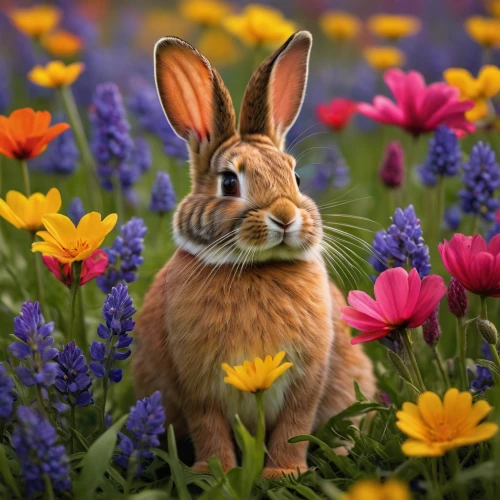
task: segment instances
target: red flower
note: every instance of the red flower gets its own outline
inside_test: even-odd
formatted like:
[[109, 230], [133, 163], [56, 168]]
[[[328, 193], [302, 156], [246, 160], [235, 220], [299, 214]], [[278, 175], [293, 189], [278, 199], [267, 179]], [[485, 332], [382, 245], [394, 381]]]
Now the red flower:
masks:
[[396, 99], [396, 103], [381, 95], [376, 96], [373, 101], [373, 105], [361, 102], [358, 106], [358, 112], [380, 123], [398, 126], [415, 136], [433, 131], [442, 124], [454, 129], [457, 135], [474, 132], [475, 128], [465, 117], [465, 112], [475, 107], [473, 101], [461, 101], [458, 89], [443, 82], [438, 82], [427, 86], [422, 75], [414, 70], [406, 74], [399, 69], [390, 69], [384, 73], [384, 80]]
[[357, 110], [357, 103], [351, 100], [344, 98], [334, 98], [327, 104], [319, 104], [316, 109], [316, 111], [318, 118], [321, 122], [337, 131], [344, 129], [348, 124], [352, 116]]
[[[103, 274], [108, 263], [108, 258], [107, 253], [103, 250], [99, 249], [94, 252], [87, 259], [83, 260], [80, 278], [80, 286]], [[67, 286], [71, 286], [72, 282], [72, 267], [71, 263], [62, 263], [55, 257], [43, 254], [42, 259], [46, 266], [56, 277], [60, 281]]]
[[393, 331], [405, 328], [414, 328], [423, 324], [434, 310], [446, 292], [446, 288], [443, 278], [437, 275], [430, 275], [421, 280], [416, 269], [412, 269], [409, 274], [404, 268], [394, 268], [384, 271], [377, 279], [374, 286], [375, 300], [365, 293], [360, 291], [351, 291], [348, 296], [348, 302], [351, 307], [343, 307], [341, 311], [342, 319], [350, 326], [364, 332], [351, 340], [351, 344], [355, 344], [379, 339], [388, 335]]
[[448, 243], [447, 239], [438, 247], [444, 265], [449, 273], [469, 291], [482, 297], [500, 297], [500, 235], [495, 235], [488, 245], [481, 235], [467, 236], [460, 234], [455, 234]]

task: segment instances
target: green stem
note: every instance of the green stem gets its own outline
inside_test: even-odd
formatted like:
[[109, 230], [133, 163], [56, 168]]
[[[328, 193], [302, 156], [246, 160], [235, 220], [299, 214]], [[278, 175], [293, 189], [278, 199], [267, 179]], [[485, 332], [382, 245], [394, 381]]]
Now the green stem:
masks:
[[65, 110], [69, 121], [73, 130], [77, 144], [81, 154], [83, 163], [85, 170], [85, 176], [89, 183], [88, 187], [93, 204], [97, 211], [102, 211], [102, 201], [99, 195], [100, 191], [96, 176], [95, 163], [78, 109], [75, 102], [73, 94], [69, 86], [63, 86], [61, 89], [61, 94]]
[[437, 218], [435, 226], [436, 227], [435, 234], [436, 239], [438, 239], [442, 220], [443, 218], [444, 201], [445, 191], [444, 176], [439, 175], [437, 187], [437, 207], [436, 212]]
[[[38, 254], [32, 251], [34, 261], [35, 273], [35, 277], [37, 293], [37, 297], [45, 317], [49, 320], [49, 312], [46, 306], [45, 301], [45, 295], [43, 285], [43, 271], [41, 266], [42, 264], [41, 260]], [[35, 232], [31, 231], [31, 243], [35, 243]]]
[[471, 231], [470, 234], [472, 235], [476, 234], [477, 230], [478, 220], [478, 216], [473, 216], [472, 221]]
[[[461, 469], [457, 451], [454, 449], [448, 452], [448, 456], [451, 468], [453, 472], [453, 477], [458, 478], [461, 472]], [[457, 496], [459, 500], [467, 500], [467, 494], [466, 489], [460, 483], [457, 488]]]
[[425, 392], [426, 390], [424, 382], [415, 357], [412, 349], [409, 331], [406, 329], [401, 330], [401, 335], [403, 339], [407, 353], [413, 368], [414, 372], [416, 376], [420, 392]]
[[77, 311], [79, 327], [78, 344], [81, 349], [85, 352], [87, 349], [87, 343], [85, 323], [84, 317], [83, 292], [82, 287], [80, 286], [77, 293], [78, 296], [77, 301], [78, 313]]
[[40, 409], [41, 414], [47, 419], [48, 417], [45, 407], [43, 396], [41, 390], [41, 386], [38, 384], [36, 384], [36, 389], [37, 399]]
[[437, 347], [434, 347], [433, 349], [436, 362], [439, 371], [446, 387], [446, 388], [450, 388], [450, 381], [442, 360], [442, 359], [437, 349]]
[[[482, 296], [481, 295], [480, 301], [481, 307], [480, 311], [480, 315], [481, 319], [488, 320], [487, 308], [486, 297]], [[489, 344], [489, 347], [494, 361], [496, 365], [500, 368], [500, 357], [497, 350], [496, 345], [497, 344]]]
[[[75, 414], [75, 405], [71, 404], [71, 412], [70, 421], [71, 429], [75, 429], [76, 427]], [[70, 432], [70, 454], [74, 454], [74, 439], [73, 434], [74, 433]]]
[[21, 167], [24, 185], [25, 193], [27, 197], [31, 196], [31, 189], [29, 173], [28, 165], [27, 160], [21, 160]]
[[113, 191], [115, 202], [115, 210], [118, 216], [119, 220], [121, 220], [121, 218], [125, 219], [125, 206], [121, 186], [118, 177], [115, 177], [113, 184]]
[[466, 335], [463, 320], [463, 318], [458, 318], [457, 316], [456, 320], [457, 342], [457, 358], [458, 362], [459, 374], [460, 385], [462, 390], [468, 390], [468, 380], [466, 368]]
[[45, 492], [47, 500], [53, 500], [55, 499], [53, 489], [52, 483], [50, 477], [45, 474], [44, 473], [43, 477], [45, 485]]
[[431, 458], [431, 470], [432, 474], [433, 492], [433, 497], [437, 500], [441, 499], [442, 497], [440, 490], [440, 486], [438, 476], [437, 465], [438, 467], [438, 458], [434, 457], [435, 458]]
[[72, 265], [72, 273], [71, 296], [70, 323], [70, 327], [68, 333], [67, 340], [68, 344], [71, 340], [71, 337], [74, 336], [75, 308], [78, 291], [80, 280], [81, 269], [82, 265], [82, 261], [74, 261]]
[[265, 415], [263, 399], [264, 395], [264, 391], [260, 391], [255, 394], [257, 406], [257, 419], [256, 436], [255, 440], [258, 451], [259, 462], [262, 466], [264, 465], [265, 447]]
[[406, 152], [406, 163], [407, 165], [405, 177], [405, 184], [404, 188], [405, 194], [406, 199], [410, 199], [412, 180], [413, 182], [413, 166], [415, 162], [415, 157], [417, 152], [419, 137], [417, 136], [411, 136], [410, 140], [410, 144]]

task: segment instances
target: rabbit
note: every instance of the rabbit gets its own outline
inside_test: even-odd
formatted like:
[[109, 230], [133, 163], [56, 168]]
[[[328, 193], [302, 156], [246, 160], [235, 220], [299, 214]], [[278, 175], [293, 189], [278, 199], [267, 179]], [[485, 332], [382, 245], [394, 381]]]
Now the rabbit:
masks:
[[354, 379], [369, 398], [374, 395], [375, 385], [371, 362], [358, 345], [350, 345], [350, 329], [339, 317], [344, 296], [329, 279], [321, 251], [322, 221], [315, 203], [300, 191], [294, 159], [284, 151], [286, 135], [300, 111], [305, 91], [312, 37], [308, 31], [298, 31], [260, 65], [250, 79], [243, 98], [238, 126], [230, 95], [216, 70], [200, 52], [183, 40], [166, 36], [155, 45], [155, 77], [160, 101], [173, 130], [189, 144], [192, 190], [179, 205], [173, 218], [173, 237], [178, 249], [158, 274], [146, 295], [136, 327], [137, 344], [132, 366], [138, 398], [161, 390], [168, 425], [172, 423], [177, 438], [191, 436], [196, 457], [194, 470], [206, 471], [208, 458], [218, 457], [225, 471], [237, 466], [231, 426], [235, 413], [250, 430], [255, 428], [256, 408], [253, 394], [239, 391], [223, 381], [222, 362], [235, 365], [284, 350], [293, 366], [264, 393], [267, 428], [269, 432], [264, 477], [271, 478], [307, 470], [307, 443], [288, 444], [289, 437], [311, 432], [354, 401]]

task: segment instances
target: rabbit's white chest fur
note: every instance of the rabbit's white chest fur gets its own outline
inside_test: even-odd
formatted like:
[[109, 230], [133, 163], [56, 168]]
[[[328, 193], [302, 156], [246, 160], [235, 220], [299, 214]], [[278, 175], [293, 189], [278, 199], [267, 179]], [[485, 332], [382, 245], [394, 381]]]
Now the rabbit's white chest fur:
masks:
[[[187, 279], [196, 264], [196, 260], [178, 253], [173, 259], [181, 260], [172, 266], [173, 273], [168, 273], [166, 286], [168, 307], [165, 315], [169, 334], [167, 342], [174, 361], [182, 397], [198, 405], [203, 398], [203, 405], [212, 404], [224, 408], [229, 419], [238, 413], [245, 423], [250, 424], [255, 420], [255, 403], [253, 394], [243, 393], [223, 382], [224, 374], [220, 364], [240, 365], [245, 360], [277, 354], [281, 349], [286, 352], [286, 360], [295, 364], [265, 393], [266, 416], [269, 424], [273, 423], [283, 405], [287, 391], [299, 377], [309, 377], [312, 366], [327, 359], [333, 339], [331, 304], [327, 274], [322, 262], [318, 260], [306, 262], [262, 265], [244, 271], [231, 283], [233, 267], [224, 265], [207, 284], [205, 275], [191, 280]], [[175, 269], [183, 269], [182, 276], [176, 273]]]

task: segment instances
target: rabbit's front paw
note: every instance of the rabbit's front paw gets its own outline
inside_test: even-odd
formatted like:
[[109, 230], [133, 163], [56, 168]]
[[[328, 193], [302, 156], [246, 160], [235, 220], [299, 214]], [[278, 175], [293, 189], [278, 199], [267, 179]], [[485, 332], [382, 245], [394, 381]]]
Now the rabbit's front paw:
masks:
[[263, 469], [262, 475], [264, 479], [279, 479], [289, 475], [293, 475], [296, 477], [301, 474], [307, 471], [308, 469], [307, 465], [299, 466], [292, 468], [285, 468], [267, 467]]

